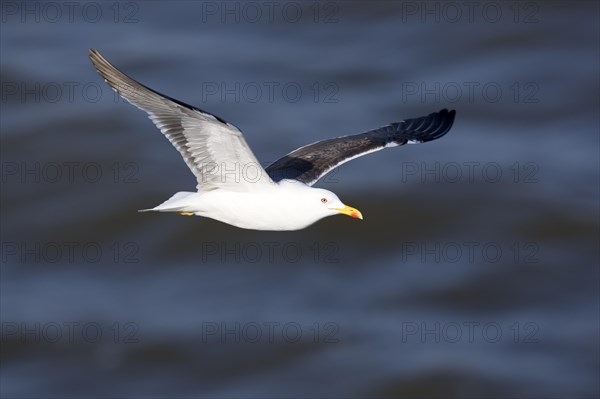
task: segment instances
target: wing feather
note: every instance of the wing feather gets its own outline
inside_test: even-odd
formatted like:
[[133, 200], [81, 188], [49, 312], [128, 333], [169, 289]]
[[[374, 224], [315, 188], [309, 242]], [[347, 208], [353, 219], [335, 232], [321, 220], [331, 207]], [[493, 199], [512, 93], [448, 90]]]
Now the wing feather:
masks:
[[[188, 167], [196, 177], [198, 190], [206, 191], [222, 188], [235, 191], [248, 191], [261, 185], [271, 183], [270, 179], [248, 146], [240, 130], [233, 125], [216, 116], [150, 89], [121, 72], [113, 66], [96, 50], [90, 48], [89, 55], [91, 60], [99, 73], [112, 88], [127, 101], [146, 112], [154, 123], [181, 154]], [[248, 178], [245, 172], [250, 166], [252, 169], [252, 179]]]
[[315, 183], [322, 177], [336, 167], [353, 159], [390, 147], [431, 141], [440, 138], [448, 132], [453, 124], [456, 112], [444, 109], [438, 112], [419, 118], [409, 119], [360, 134], [325, 140], [308, 145], [295, 150], [268, 166], [266, 170], [273, 180], [292, 179], [311, 185]]

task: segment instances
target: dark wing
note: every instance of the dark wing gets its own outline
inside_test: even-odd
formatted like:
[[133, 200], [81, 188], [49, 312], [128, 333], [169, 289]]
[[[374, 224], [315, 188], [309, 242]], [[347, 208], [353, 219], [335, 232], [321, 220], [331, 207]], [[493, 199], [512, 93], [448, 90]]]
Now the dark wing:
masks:
[[336, 167], [358, 157], [389, 147], [427, 142], [440, 138], [448, 132], [453, 124], [456, 112], [444, 109], [424, 117], [404, 120], [375, 130], [359, 134], [320, 141], [297, 149], [283, 157], [267, 167], [266, 171], [273, 180], [291, 179], [312, 185], [322, 177]]
[[[188, 167], [196, 177], [198, 190], [207, 191], [222, 188], [234, 191], [248, 191], [266, 184], [270, 184], [270, 180], [247, 144], [240, 130], [233, 125], [209, 113], [159, 93], [145, 86], [119, 71], [113, 66], [96, 50], [90, 49], [88, 55], [99, 73], [116, 92], [132, 104], [146, 112], [148, 116], [181, 154]], [[257, 174], [257, 178], [245, 179], [239, 171], [246, 171], [249, 166], [251, 175]]]

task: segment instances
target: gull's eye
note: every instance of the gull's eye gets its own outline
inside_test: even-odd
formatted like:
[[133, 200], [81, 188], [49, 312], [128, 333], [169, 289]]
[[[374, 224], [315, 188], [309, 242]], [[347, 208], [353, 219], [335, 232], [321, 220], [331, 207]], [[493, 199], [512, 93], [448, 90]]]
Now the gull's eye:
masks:
[[327, 203], [329, 201], [325, 198], [321, 198], [321, 202], [323, 203]]

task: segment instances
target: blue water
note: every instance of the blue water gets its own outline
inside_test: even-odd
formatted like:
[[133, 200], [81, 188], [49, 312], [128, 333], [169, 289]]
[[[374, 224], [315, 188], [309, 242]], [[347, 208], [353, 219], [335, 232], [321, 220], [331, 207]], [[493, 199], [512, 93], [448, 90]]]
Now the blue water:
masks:
[[[2, 2], [1, 45], [1, 322], [1, 397], [348, 397], [597, 397], [599, 393], [599, 99], [599, 10], [596, 2], [476, 2], [471, 13], [463, 3], [419, 2], [241, 2], [168, 2], [77, 3], [70, 14], [65, 3]], [[388, 150], [348, 163], [319, 183], [365, 214], [364, 222], [341, 217], [326, 219], [302, 231], [285, 233], [244, 231], [206, 219], [135, 212], [156, 205], [178, 191], [192, 190], [196, 182], [175, 151], [142, 112], [115, 97], [86, 58], [89, 47], [98, 49], [109, 61], [148, 86], [218, 115], [240, 127], [259, 159], [267, 164], [293, 149], [320, 139], [355, 133], [446, 108], [457, 109], [456, 124], [445, 138], [430, 143]]]

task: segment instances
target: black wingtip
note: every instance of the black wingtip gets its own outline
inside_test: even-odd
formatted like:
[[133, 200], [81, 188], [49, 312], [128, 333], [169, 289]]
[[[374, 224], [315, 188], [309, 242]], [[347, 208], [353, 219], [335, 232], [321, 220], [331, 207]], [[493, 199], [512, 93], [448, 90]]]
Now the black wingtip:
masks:
[[450, 130], [453, 125], [457, 111], [453, 110], [448, 111], [447, 109], [443, 109], [436, 114], [440, 117], [440, 124], [436, 131], [431, 132], [431, 136], [430, 140], [434, 140], [443, 136]]
[[414, 140], [418, 142], [426, 142], [438, 139], [446, 134], [452, 127], [455, 119], [456, 111], [454, 110], [449, 110], [445, 108], [437, 112], [434, 112], [426, 116], [422, 117], [405, 120], [397, 125], [399, 129], [403, 132], [403, 138], [410, 140]]
[[456, 114], [456, 110], [452, 110], [448, 111], [447, 109], [444, 109], [439, 113], [443, 112], [443, 122], [442, 124], [436, 133], [435, 136], [436, 139], [443, 136], [444, 135], [450, 130], [453, 125], [455, 118]]
[[451, 125], [454, 121], [456, 114], [456, 110], [449, 110], [444, 108], [440, 111], [437, 113], [442, 113], [446, 114], [447, 119], [449, 120]]
[[447, 134], [453, 125], [456, 113], [455, 110], [448, 111], [447, 109], [443, 109], [437, 113], [431, 114], [436, 116], [436, 120], [437, 124], [436, 128], [432, 131], [427, 132], [428, 134], [423, 138], [423, 142], [435, 140]]

